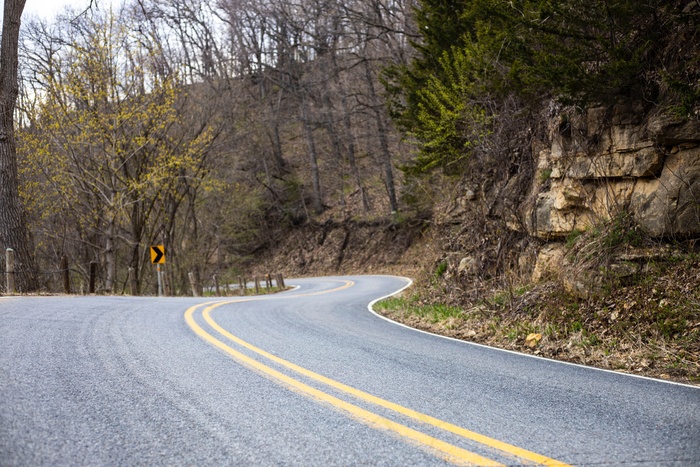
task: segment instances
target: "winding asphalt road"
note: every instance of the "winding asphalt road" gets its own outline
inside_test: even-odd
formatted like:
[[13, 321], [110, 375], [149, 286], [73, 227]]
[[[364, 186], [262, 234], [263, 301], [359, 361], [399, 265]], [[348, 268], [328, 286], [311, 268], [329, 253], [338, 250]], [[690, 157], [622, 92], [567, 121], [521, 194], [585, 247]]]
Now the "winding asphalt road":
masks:
[[0, 465], [440, 465], [448, 463], [482, 465], [583, 465], [700, 466], [700, 389], [553, 362], [428, 335], [391, 323], [367, 311], [368, 302], [404, 287], [408, 281], [398, 277], [362, 276], [295, 280], [298, 290], [256, 299], [215, 299], [94, 297], [0, 297]]

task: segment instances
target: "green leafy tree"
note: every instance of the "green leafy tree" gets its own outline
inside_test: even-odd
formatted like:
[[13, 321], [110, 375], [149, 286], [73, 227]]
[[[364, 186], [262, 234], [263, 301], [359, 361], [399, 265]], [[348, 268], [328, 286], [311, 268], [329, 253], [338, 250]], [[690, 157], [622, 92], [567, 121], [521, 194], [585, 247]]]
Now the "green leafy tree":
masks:
[[415, 12], [415, 19], [420, 39], [412, 41], [411, 45], [416, 49], [417, 55], [409, 64], [389, 66], [384, 73], [384, 83], [389, 93], [389, 110], [401, 129], [410, 130], [416, 122], [420, 99], [419, 91], [432, 77], [439, 76], [445, 54], [451, 55], [453, 48], [460, 46], [467, 34], [472, 30], [471, 26], [461, 19], [470, 1], [460, 0], [443, 1], [429, 0], [422, 0]]
[[[400, 127], [420, 143], [420, 154], [408, 170], [429, 170], [439, 167], [452, 167], [467, 157], [498, 121], [498, 105], [491, 105], [512, 95], [533, 107], [552, 96], [564, 103], [579, 105], [612, 105], [622, 99], [661, 105], [670, 97], [680, 101], [676, 106], [681, 113], [692, 114], [699, 97], [697, 46], [687, 45], [698, 43], [697, 12], [680, 1], [654, 0], [473, 0], [458, 2], [442, 2], [422, 1], [416, 16], [422, 38], [416, 45], [419, 55], [409, 66], [388, 69], [386, 86], [392, 98], [392, 114]], [[675, 38], [687, 37], [689, 43], [677, 44]]]
[[492, 2], [488, 7], [489, 14], [498, 18], [509, 27], [510, 39], [519, 46], [508, 57], [514, 80], [523, 91], [550, 91], [565, 102], [579, 105], [615, 103], [620, 98], [653, 101], [657, 100], [661, 83], [658, 74], [667, 65], [662, 62], [669, 53], [669, 42], [682, 25], [684, 2], [663, 0], [601, 0], [595, 1], [573, 0], [560, 1], [526, 0], [517, 2]]
[[438, 64], [439, 73], [428, 78], [424, 86], [417, 91], [415, 96], [417, 103], [414, 128], [410, 134], [422, 143], [421, 151], [411, 165], [406, 168], [409, 172], [418, 173], [431, 170], [439, 166], [449, 172], [460, 165], [473, 147], [489, 133], [492, 117], [484, 103], [479, 101], [479, 92], [478, 81], [473, 75], [474, 66], [472, 54], [466, 49], [456, 49], [449, 53], [445, 52]]

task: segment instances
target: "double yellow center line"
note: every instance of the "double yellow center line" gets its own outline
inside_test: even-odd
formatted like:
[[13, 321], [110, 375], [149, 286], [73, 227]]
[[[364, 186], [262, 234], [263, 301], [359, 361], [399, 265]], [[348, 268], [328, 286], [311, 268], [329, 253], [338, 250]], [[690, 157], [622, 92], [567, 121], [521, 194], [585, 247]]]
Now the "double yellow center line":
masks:
[[[214, 330], [229, 341], [296, 373], [363, 401], [388, 409], [403, 416], [457, 435], [495, 451], [498, 455], [512, 459], [520, 463], [551, 466], [566, 466], [567, 464], [480, 434], [385, 400], [321, 375], [271, 354], [235, 336], [216, 323], [211, 316], [211, 312], [220, 306], [255, 300], [253, 299], [238, 299], [213, 303], [206, 303], [190, 307], [184, 314], [186, 323], [198, 336], [226, 353], [242, 364], [304, 395], [328, 404], [373, 427], [388, 431], [398, 435], [419, 446], [426, 447], [440, 457], [454, 464], [486, 466], [499, 466], [503, 464], [430, 436], [350, 403], [308, 385], [268, 366], [242, 353], [205, 331], [194, 319], [194, 313], [203, 307], [202, 318]], [[332, 292], [344, 289], [353, 285], [352, 281], [343, 281], [343, 286], [327, 291], [283, 297], [286, 299]]]

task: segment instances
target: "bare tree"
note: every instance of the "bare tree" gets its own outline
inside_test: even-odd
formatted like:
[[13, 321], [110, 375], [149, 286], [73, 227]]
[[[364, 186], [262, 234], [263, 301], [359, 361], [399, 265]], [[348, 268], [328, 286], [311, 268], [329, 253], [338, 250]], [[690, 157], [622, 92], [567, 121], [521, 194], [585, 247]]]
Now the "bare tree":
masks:
[[14, 115], [18, 92], [18, 50], [20, 21], [26, 0], [5, 0], [0, 57], [0, 247], [15, 249], [17, 274], [16, 285], [20, 291], [30, 291], [36, 288], [37, 283], [32, 250], [19, 196], [17, 159], [14, 126]]
[[[24, 164], [40, 174], [24, 173], [31, 202], [37, 236], [54, 240], [42, 242], [43, 246], [58, 244], [65, 250], [60, 254], [77, 254], [84, 261], [101, 260], [105, 290], [117, 291], [128, 266], [139, 272], [140, 278], [146, 271], [148, 245], [166, 243], [171, 264], [178, 259], [171, 233], [178, 229], [183, 216], [188, 218], [190, 242], [197, 245], [198, 224], [189, 207], [195, 204], [200, 186], [207, 173], [208, 158], [219, 130], [211, 125], [210, 102], [216, 100], [206, 87], [191, 85], [183, 86], [176, 73], [168, 72], [173, 67], [163, 66], [164, 54], [162, 40], [133, 11], [121, 10], [111, 13], [77, 17], [61, 28], [29, 28], [23, 51], [32, 73], [28, 78], [41, 96], [33, 107], [24, 110], [32, 125], [22, 130]], [[58, 196], [45, 198], [40, 193], [52, 188]], [[124, 24], [139, 24], [139, 28], [126, 28]], [[205, 105], [197, 103], [201, 97]]]
[[[347, 218], [360, 214], [373, 217], [374, 208], [386, 214], [399, 209], [394, 166], [403, 162], [399, 136], [389, 121], [379, 78], [385, 64], [408, 59], [411, 9], [416, 0], [181, 0], [130, 0], [112, 30], [124, 35], [116, 61], [123, 68], [107, 73], [92, 73], [98, 47], [75, 43], [75, 39], [92, 37], [86, 27], [95, 16], [77, 14], [71, 25], [45, 23], [34, 48], [23, 51], [31, 65], [23, 68], [27, 80], [38, 92], [27, 92], [27, 107], [47, 109], [44, 97], [31, 102], [32, 96], [48, 96], [46, 83], [62, 83], [65, 91], [90, 83], [108, 88], [119, 78], [124, 88], [97, 106], [76, 96], [54, 102], [57, 111], [35, 114], [22, 129], [27, 138], [19, 149], [28, 159], [44, 152], [51, 160], [39, 165], [42, 179], [54, 184], [51, 171], [58, 170], [56, 153], [68, 158], [73, 178], [62, 182], [77, 196], [49, 214], [38, 216], [36, 207], [52, 200], [26, 202], [35, 231], [66, 242], [37, 240], [39, 254], [52, 247], [53, 258], [69, 245], [85, 260], [98, 256], [105, 266], [105, 285], [117, 291], [126, 265], [147, 274], [147, 241], [167, 244], [171, 278], [187, 283], [186, 271], [199, 269], [203, 275], [226, 264], [227, 255], [249, 256], [270, 241], [270, 235], [255, 234], [304, 222], [329, 208]], [[158, 118], [173, 123], [168, 128], [121, 117], [119, 129], [131, 131], [144, 141], [158, 140], [141, 147], [130, 147], [136, 138], [112, 138], [120, 143], [106, 146], [97, 138], [88, 145], [73, 145], [75, 154], [67, 154], [55, 141], [71, 141], [85, 125], [77, 119], [91, 116], [108, 128], [111, 120], [96, 118], [141, 103], [143, 109], [161, 109], [156, 91], [169, 82], [165, 99], [178, 118]], [[185, 160], [170, 165], [166, 177], [155, 176], [149, 164], [163, 154], [175, 154], [201, 135], [206, 132], [206, 147], [184, 152]], [[46, 124], [61, 115], [66, 124], [46, 131]], [[24, 193], [41, 186], [30, 175]], [[35, 146], [53, 136], [50, 150]], [[20, 164], [20, 178], [27, 176]]]

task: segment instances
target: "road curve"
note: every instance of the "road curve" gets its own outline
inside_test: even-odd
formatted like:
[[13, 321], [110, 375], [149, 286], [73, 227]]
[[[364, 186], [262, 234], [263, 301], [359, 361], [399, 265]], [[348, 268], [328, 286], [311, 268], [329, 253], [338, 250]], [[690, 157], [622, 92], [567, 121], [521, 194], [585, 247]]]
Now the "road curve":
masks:
[[447, 463], [487, 465], [700, 465], [700, 389], [611, 373], [491, 349], [417, 332], [382, 319], [367, 311], [368, 302], [404, 287], [407, 280], [387, 275], [290, 280], [299, 289], [269, 297], [250, 299], [218, 299], [91, 297], [0, 298], [0, 465], [163, 465], [184, 464], [207, 465], [438, 465]]

